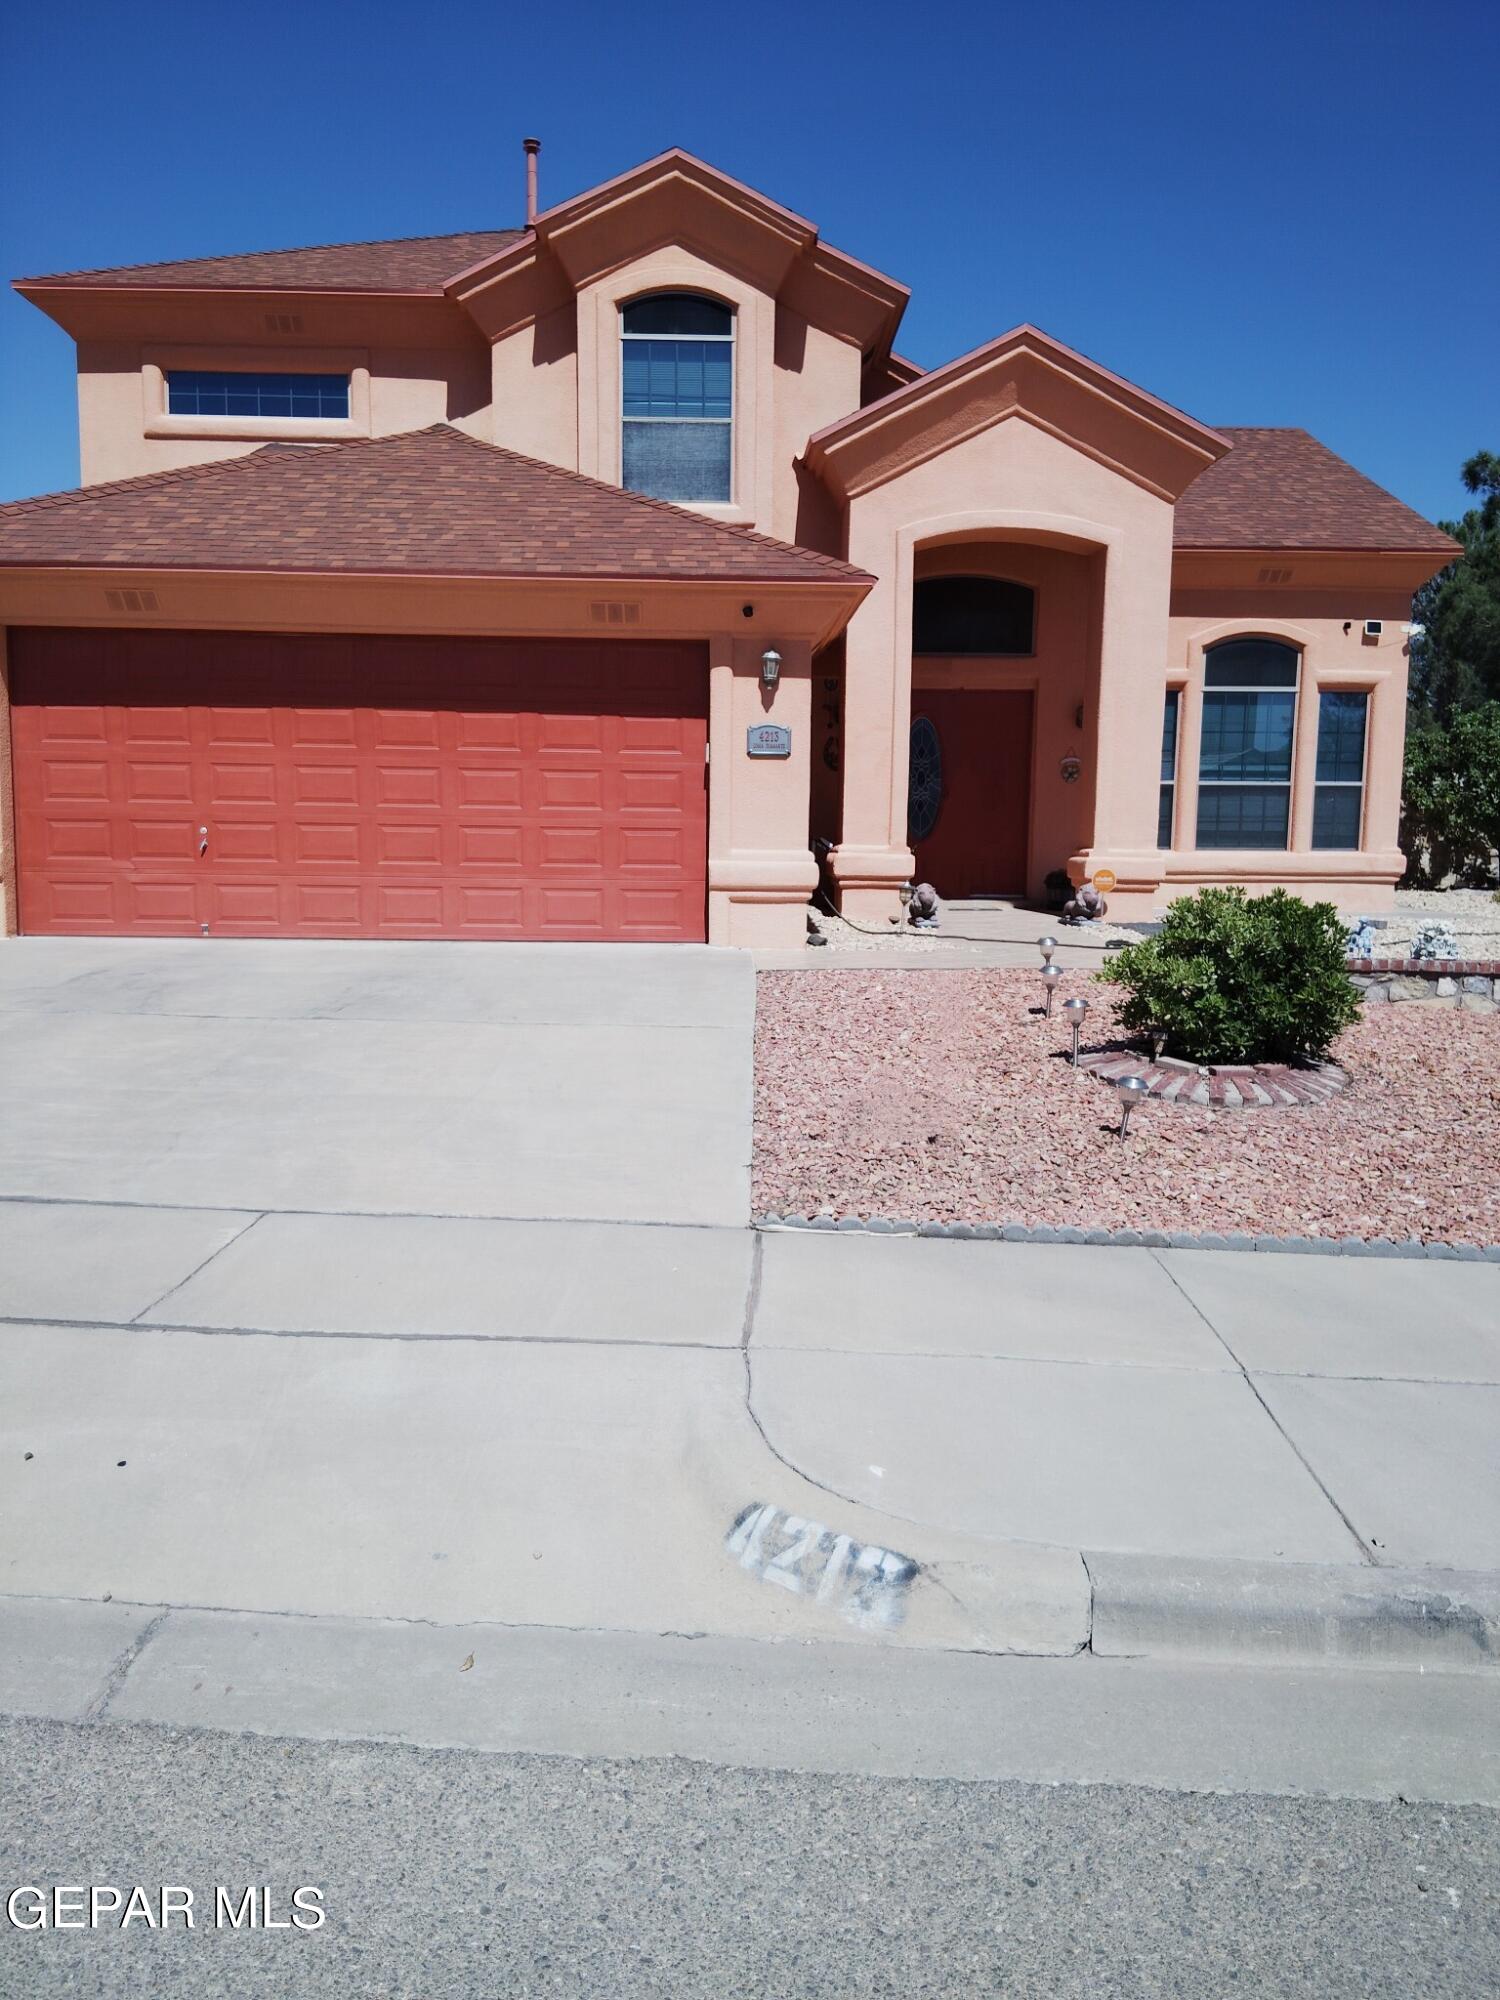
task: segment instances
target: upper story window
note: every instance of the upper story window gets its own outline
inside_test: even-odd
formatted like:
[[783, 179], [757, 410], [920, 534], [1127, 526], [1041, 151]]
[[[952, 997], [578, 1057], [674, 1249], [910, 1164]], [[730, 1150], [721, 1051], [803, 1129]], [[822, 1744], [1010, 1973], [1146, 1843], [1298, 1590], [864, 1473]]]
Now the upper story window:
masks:
[[1216, 645], [1206, 652], [1200, 750], [1197, 846], [1204, 849], [1286, 849], [1289, 835], [1292, 756], [1300, 654], [1293, 647], [1265, 638], [1240, 638]]
[[931, 578], [915, 582], [913, 594], [913, 651], [919, 654], [956, 655], [1031, 655], [1034, 650], [1034, 592], [1025, 585], [1003, 579], [972, 575]]
[[348, 374], [220, 372], [172, 369], [167, 372], [167, 411], [169, 415], [279, 418], [348, 419], [350, 415], [350, 387]]
[[725, 304], [693, 294], [668, 293], [636, 300], [622, 309], [622, 485], [629, 490], [678, 503], [728, 502], [732, 496], [732, 407], [734, 314]]

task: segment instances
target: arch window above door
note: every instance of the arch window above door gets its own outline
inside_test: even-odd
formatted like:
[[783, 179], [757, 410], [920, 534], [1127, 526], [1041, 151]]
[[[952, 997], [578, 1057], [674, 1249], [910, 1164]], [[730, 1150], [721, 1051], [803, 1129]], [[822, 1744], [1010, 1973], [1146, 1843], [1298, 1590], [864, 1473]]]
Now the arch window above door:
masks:
[[1028, 586], [1012, 581], [978, 574], [920, 579], [913, 589], [913, 652], [919, 654], [971, 656], [1031, 655], [1034, 651], [1035, 592]]
[[629, 490], [681, 504], [723, 503], [732, 500], [734, 312], [721, 302], [693, 293], [661, 293], [632, 301], [621, 309], [622, 449], [621, 484]]

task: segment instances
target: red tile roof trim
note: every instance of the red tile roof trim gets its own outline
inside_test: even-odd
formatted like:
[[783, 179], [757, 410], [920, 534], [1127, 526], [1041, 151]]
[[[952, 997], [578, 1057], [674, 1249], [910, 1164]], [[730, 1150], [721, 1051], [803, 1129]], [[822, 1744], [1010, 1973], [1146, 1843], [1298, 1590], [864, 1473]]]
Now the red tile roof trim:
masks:
[[486, 444], [448, 425], [422, 431], [324, 446], [273, 443], [247, 455], [0, 505], [0, 566], [464, 575], [519, 579], [570, 578], [869, 586], [873, 578], [837, 559]]

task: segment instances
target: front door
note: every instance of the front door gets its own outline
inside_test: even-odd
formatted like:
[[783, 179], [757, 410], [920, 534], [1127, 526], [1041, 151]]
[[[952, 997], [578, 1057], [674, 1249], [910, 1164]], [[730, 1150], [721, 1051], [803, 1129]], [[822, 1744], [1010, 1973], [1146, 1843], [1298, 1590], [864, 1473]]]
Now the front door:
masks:
[[930, 882], [943, 898], [1022, 894], [1026, 887], [1033, 696], [1028, 690], [918, 689], [913, 691], [910, 753], [909, 836], [916, 858], [916, 880]]

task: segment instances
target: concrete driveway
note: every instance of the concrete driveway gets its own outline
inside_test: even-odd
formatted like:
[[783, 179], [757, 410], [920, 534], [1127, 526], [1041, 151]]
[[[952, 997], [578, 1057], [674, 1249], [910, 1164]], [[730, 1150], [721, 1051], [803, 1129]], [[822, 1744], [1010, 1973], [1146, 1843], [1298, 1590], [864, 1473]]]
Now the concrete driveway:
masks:
[[753, 976], [747, 955], [695, 947], [30, 938], [0, 943], [0, 1195], [241, 1209], [744, 1224], [748, 1220]]

